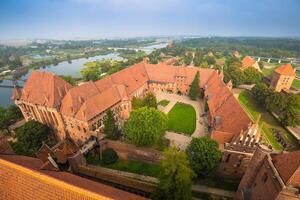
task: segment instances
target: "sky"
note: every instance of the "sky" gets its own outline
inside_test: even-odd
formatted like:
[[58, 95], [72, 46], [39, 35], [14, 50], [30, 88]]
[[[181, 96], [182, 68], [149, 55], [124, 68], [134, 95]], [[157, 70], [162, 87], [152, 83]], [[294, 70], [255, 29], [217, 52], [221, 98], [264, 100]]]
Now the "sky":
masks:
[[19, 39], [66, 39], [87, 38], [120, 37], [153, 36], [173, 36], [186, 35], [209, 36], [256, 36], [279, 37], [300, 37], [300, 0], [0, 0], [0, 40]]

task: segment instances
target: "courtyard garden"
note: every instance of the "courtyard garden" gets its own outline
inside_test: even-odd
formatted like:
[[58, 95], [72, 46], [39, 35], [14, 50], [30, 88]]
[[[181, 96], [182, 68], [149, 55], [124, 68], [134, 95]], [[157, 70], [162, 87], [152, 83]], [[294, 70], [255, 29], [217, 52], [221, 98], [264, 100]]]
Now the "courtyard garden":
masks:
[[192, 135], [195, 130], [196, 126], [196, 112], [193, 106], [186, 104], [178, 102], [177, 102], [171, 110], [169, 111], [168, 116], [168, 126], [167, 130], [174, 131], [174, 132], [183, 133], [188, 135]]
[[284, 148], [281, 142], [278, 141], [278, 137], [279, 137], [294, 148], [299, 148], [299, 147], [295, 138], [285, 129], [282, 126], [278, 120], [266, 110], [261, 106], [257, 104], [254, 98], [246, 91], [242, 91], [239, 95], [238, 99], [240, 103], [245, 110], [254, 122], [255, 121], [257, 120], [260, 115], [261, 117], [260, 122], [259, 122], [263, 137], [264, 141], [272, 145], [272, 147], [276, 150], [283, 150]]

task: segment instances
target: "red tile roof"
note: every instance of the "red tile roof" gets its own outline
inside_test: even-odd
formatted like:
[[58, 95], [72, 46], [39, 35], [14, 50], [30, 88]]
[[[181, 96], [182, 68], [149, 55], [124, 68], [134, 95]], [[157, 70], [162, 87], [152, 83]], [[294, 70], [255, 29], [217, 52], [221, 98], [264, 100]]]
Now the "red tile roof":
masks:
[[[57, 171], [40, 170], [41, 165], [43, 164], [42, 161], [36, 158], [29, 157], [16, 155], [0, 155], [0, 161], [2, 159], [9, 162], [13, 163], [31, 170], [36, 174], [39, 174], [42, 178], [43, 181], [47, 181], [47, 177], [50, 177], [56, 179], [65, 183], [85, 190], [95, 193], [99, 195], [103, 198], [104, 197], [111, 199], [130, 200], [134, 199], [138, 200], [141, 199], [145, 199], [145, 198], [111, 187], [98, 182], [93, 181], [67, 172], [60, 172], [62, 171], [56, 172]], [[16, 176], [20, 176], [23, 174], [16, 174]], [[31, 191], [24, 191], [27, 192]]]
[[275, 154], [271, 155], [275, 167], [283, 180], [287, 185], [290, 184], [296, 187], [300, 188], [300, 151], [298, 150], [299, 151], [292, 152], [288, 152], [280, 154]]
[[218, 117], [218, 124], [214, 124], [215, 131], [219, 131], [214, 136], [217, 141], [225, 141], [224, 137], [228, 140], [225, 142], [230, 142], [230, 138], [233, 138], [227, 134], [223, 136], [222, 133], [226, 132], [235, 135], [240, 134], [241, 130], [246, 130], [251, 122], [251, 120], [241, 106], [230, 90], [223, 81], [218, 73], [215, 71], [213, 75], [208, 79], [206, 86], [205, 95], [208, 99], [207, 104], [208, 102], [209, 112], [212, 119], [212, 124]]
[[22, 91], [22, 93], [21, 100], [29, 102], [34, 104], [43, 105], [47, 107], [56, 108], [60, 106], [62, 98], [63, 98], [68, 91], [72, 86], [68, 83], [59, 77], [53, 74], [53, 73], [37, 71], [33, 71], [26, 82], [26, 83]]
[[251, 66], [255, 64], [256, 61], [251, 57], [250, 56], [246, 56], [242, 61], [242, 68], [244, 69]]
[[284, 75], [293, 76], [295, 75], [295, 71], [290, 63], [286, 64], [285, 64], [281, 66], [276, 69], [275, 68], [275, 72], [277, 72], [279, 74]]

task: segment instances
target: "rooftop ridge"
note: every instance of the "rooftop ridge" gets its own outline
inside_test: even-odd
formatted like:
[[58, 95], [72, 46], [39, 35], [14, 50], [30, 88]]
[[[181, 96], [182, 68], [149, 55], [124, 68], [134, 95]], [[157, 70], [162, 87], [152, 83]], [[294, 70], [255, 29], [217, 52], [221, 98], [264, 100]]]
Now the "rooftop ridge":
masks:
[[12, 162], [4, 160], [5, 159], [0, 158], [0, 163], [9, 168], [11, 168], [33, 177], [47, 183], [51, 185], [57, 186], [65, 189], [66, 190], [71, 190], [72, 192], [87, 196], [91, 198], [99, 199], [109, 199], [109, 198], [102, 196], [93, 192], [87, 190], [70, 184], [54, 178], [47, 175], [34, 170], [28, 168], [23, 166], [18, 165]]

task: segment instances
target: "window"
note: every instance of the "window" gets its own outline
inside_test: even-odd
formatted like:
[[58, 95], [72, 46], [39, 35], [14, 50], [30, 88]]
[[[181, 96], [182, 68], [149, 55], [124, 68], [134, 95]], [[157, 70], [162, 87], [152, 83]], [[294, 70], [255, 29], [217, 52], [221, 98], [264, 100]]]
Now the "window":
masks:
[[80, 132], [81, 129], [78, 125], [77, 127]]
[[225, 162], [229, 162], [231, 155], [232, 154], [229, 154], [226, 159]]

